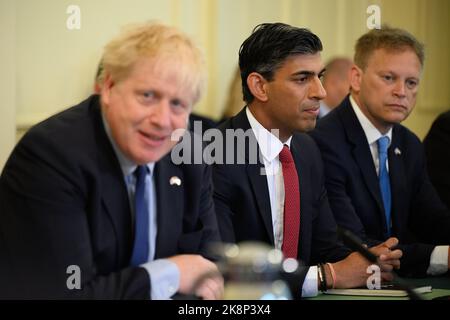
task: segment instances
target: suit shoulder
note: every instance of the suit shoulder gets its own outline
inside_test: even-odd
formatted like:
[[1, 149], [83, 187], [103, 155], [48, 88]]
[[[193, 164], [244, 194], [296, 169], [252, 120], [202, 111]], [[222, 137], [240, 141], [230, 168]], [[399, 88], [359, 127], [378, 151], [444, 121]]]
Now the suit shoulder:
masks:
[[230, 118], [217, 125], [216, 129], [220, 130], [221, 132], [225, 132], [225, 130], [234, 128], [233, 127], [232, 122], [232, 120], [234, 118]]
[[315, 142], [309, 134], [305, 133], [295, 133], [293, 136], [292, 141], [296, 141], [298, 143], [303, 144], [301, 145], [311, 148], [317, 147]]
[[432, 125], [431, 130], [435, 130], [447, 132], [450, 132], [450, 110], [439, 115]]
[[[18, 161], [23, 164], [29, 161], [39, 161], [55, 168], [69, 168], [75, 171], [74, 167], [91, 164], [102, 146], [98, 146], [107, 138], [101, 138], [97, 133], [102, 131], [101, 120], [95, 118], [91, 110], [91, 97], [80, 104], [63, 111], [37, 124], [28, 131], [17, 144], [12, 152], [8, 161]], [[106, 137], [106, 132], [102, 134]], [[97, 116], [100, 117], [100, 111]]]
[[316, 127], [308, 134], [320, 145], [330, 143], [334, 144], [345, 138], [345, 131], [343, 123], [336, 109], [330, 112], [327, 116], [323, 118], [318, 121]]
[[[92, 118], [94, 118], [90, 109], [93, 97], [91, 97], [77, 105], [60, 112], [33, 126], [24, 136], [19, 143], [35, 143], [35, 141], [44, 142], [51, 142], [62, 145], [66, 147], [70, 143], [74, 143], [75, 141], [86, 142], [86, 139], [92, 139], [92, 137], [88, 127], [93, 127]], [[87, 135], [91, 137], [86, 137]]]
[[398, 136], [402, 139], [403, 143], [406, 143], [407, 145], [418, 146], [422, 147], [422, 143], [418, 136], [409, 129], [401, 124], [396, 124], [398, 125], [394, 125], [394, 134]]
[[305, 152], [306, 152], [319, 155], [320, 153], [317, 143], [315, 141], [309, 134], [305, 133], [295, 133], [293, 136], [291, 144], [301, 146], [301, 149]]
[[438, 116], [437, 121], [446, 123], [450, 123], [450, 110], [448, 111], [447, 111], [443, 113]]

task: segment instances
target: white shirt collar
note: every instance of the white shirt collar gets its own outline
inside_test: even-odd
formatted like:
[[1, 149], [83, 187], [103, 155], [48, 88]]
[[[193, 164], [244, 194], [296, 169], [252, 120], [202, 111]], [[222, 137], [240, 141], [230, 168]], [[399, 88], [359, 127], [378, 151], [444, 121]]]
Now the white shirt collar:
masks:
[[274, 160], [279, 154], [283, 148], [285, 144], [290, 148], [292, 136], [284, 143], [281, 142], [278, 137], [270, 132], [259, 123], [253, 115], [248, 107], [246, 109], [246, 114], [259, 146], [261, 153], [266, 161], [270, 162]]
[[[123, 153], [117, 145], [114, 140], [112, 136], [111, 130], [107, 121], [102, 112], [102, 119], [107, 136], [113, 147], [115, 153], [119, 161], [123, 174], [125, 177], [133, 173], [137, 167], [137, 164], [136, 164], [124, 155]], [[149, 169], [150, 175], [152, 175], [154, 166], [156, 164], [153, 162], [149, 162], [151, 163], [147, 163], [147, 168]]]
[[350, 94], [350, 102], [353, 109], [362, 127], [368, 142], [370, 146], [371, 145], [376, 142], [379, 138], [383, 136], [387, 136], [389, 139], [389, 145], [391, 144], [392, 140], [392, 127], [390, 128], [388, 132], [384, 135], [378, 130], [364, 114], [360, 109], [356, 102]]

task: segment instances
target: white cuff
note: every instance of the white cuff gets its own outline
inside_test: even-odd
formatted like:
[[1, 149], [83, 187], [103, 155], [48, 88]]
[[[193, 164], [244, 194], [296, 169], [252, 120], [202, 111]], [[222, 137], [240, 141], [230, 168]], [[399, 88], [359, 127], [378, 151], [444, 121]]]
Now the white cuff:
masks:
[[311, 266], [309, 269], [307, 274], [304, 280], [302, 288], [302, 297], [314, 297], [318, 295], [318, 283], [317, 276], [318, 278], [317, 271], [317, 266]]
[[151, 283], [151, 290], [150, 295], [151, 299], [156, 300], [163, 300], [168, 299], [172, 296], [178, 291], [179, 287], [180, 274], [178, 268], [176, 264], [166, 259], [158, 259], [141, 265], [141, 267], [145, 268], [149, 274], [150, 279]]
[[448, 270], [448, 260], [449, 246], [436, 246], [432, 252], [430, 259], [430, 264], [428, 269], [427, 270], [427, 275], [431, 275], [434, 276], [443, 274], [447, 272]]

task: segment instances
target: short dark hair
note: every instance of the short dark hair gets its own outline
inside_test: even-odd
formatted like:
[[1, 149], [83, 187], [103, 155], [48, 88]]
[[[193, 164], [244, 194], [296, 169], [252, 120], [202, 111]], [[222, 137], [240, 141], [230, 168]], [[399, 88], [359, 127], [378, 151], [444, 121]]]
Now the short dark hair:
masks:
[[405, 30], [397, 28], [393, 28], [387, 25], [383, 25], [380, 29], [374, 29], [361, 36], [356, 42], [355, 49], [354, 61], [357, 66], [363, 70], [365, 70], [369, 59], [375, 50], [380, 49], [384, 49], [388, 51], [402, 51], [410, 49], [416, 54], [423, 68], [425, 58], [424, 45], [417, 40], [414, 36]]
[[250, 73], [256, 72], [262, 75], [266, 80], [271, 81], [276, 70], [281, 67], [285, 60], [292, 55], [298, 55], [315, 54], [323, 49], [322, 44], [320, 39], [308, 29], [295, 27], [282, 23], [263, 23], [255, 27], [251, 35], [242, 44], [239, 51], [239, 64], [242, 83], [243, 99], [248, 103], [252, 102], [254, 98], [247, 85], [247, 78]]

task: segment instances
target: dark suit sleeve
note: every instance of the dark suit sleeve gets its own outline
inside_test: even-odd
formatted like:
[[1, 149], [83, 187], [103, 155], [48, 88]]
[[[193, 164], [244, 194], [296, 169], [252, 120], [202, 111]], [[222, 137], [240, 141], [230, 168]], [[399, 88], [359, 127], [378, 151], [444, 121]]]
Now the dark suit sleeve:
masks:
[[235, 243], [236, 241], [233, 225], [233, 217], [234, 213], [232, 207], [233, 202], [232, 193], [233, 189], [229, 179], [229, 174], [227, 174], [228, 165], [219, 165], [215, 164], [213, 168], [214, 197], [214, 198], [218, 227], [220, 232], [221, 240], [226, 243]]
[[337, 224], [330, 208], [326, 191], [324, 187], [318, 204], [319, 207], [318, 214], [313, 226], [313, 237], [312, 242], [313, 254], [311, 262], [313, 265], [321, 262], [336, 262], [346, 258], [351, 252], [351, 250], [344, 246], [342, 242], [337, 235]]
[[[62, 152], [54, 146], [48, 137], [37, 138], [30, 134], [19, 143], [5, 167], [0, 180], [0, 240], [0, 262], [2, 271], [1, 278], [0, 298], [85, 298], [108, 299], [149, 299], [150, 289], [150, 281], [147, 272], [142, 268], [121, 267], [115, 272], [107, 272], [98, 269], [93, 260], [105, 258], [100, 256], [93, 257], [92, 238], [98, 236], [98, 230], [94, 230], [90, 208], [86, 206], [91, 195], [87, 181], [93, 177], [80, 175], [87, 174], [71, 163], [70, 152]], [[79, 268], [81, 290], [70, 290], [67, 285], [76, 285], [76, 271], [71, 271], [70, 266]], [[109, 248], [96, 248], [99, 254]], [[112, 238], [108, 245], [116, 246]], [[100, 224], [95, 228], [103, 228]], [[80, 184], [75, 181], [85, 181]]]
[[440, 197], [449, 209], [450, 207], [450, 127], [450, 112], [447, 112], [438, 118], [432, 126], [427, 136], [424, 141], [425, 150], [427, 159], [427, 164], [428, 172], [432, 182], [436, 189]]
[[428, 176], [424, 156], [423, 146], [418, 141], [417, 152], [419, 159], [415, 170], [416, 174], [416, 187], [413, 195], [412, 212], [410, 226], [418, 236], [421, 241], [437, 245], [446, 245], [450, 244], [450, 212], [440, 199]]
[[400, 249], [404, 252], [404, 257], [401, 262], [402, 266], [401, 273], [408, 276], [425, 276], [430, 263], [430, 256], [436, 245], [450, 245], [450, 212], [442, 202], [430, 181], [426, 168], [422, 144], [418, 140], [415, 149], [418, 158], [417, 165], [413, 170], [415, 174], [414, 178], [410, 218], [408, 222], [408, 226], [413, 233], [416, 240], [414, 243], [399, 245]]
[[311, 187], [316, 190], [315, 194], [314, 205], [313, 226], [312, 251], [311, 264], [316, 264], [320, 262], [337, 262], [347, 257], [351, 251], [343, 245], [341, 240], [337, 237], [337, 224], [330, 207], [327, 191], [325, 187], [325, 179], [323, 163], [320, 152], [315, 143], [311, 139], [311, 149], [306, 152], [313, 161]]
[[214, 243], [220, 241], [220, 237], [217, 220], [215, 212], [215, 207], [213, 197], [212, 168], [211, 166], [204, 165], [203, 174], [202, 186], [200, 204], [200, 215], [199, 219], [202, 223], [203, 227], [202, 237], [200, 245], [199, 253], [208, 258], [212, 260], [216, 260], [218, 258], [212, 254], [210, 245]]

